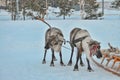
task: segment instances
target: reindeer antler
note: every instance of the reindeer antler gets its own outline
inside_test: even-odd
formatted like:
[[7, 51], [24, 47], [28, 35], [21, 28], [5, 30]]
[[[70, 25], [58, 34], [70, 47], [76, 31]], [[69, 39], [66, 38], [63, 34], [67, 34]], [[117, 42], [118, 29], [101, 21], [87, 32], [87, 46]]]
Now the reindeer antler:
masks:
[[51, 25], [46, 22], [43, 18], [34, 17], [34, 19], [39, 20], [43, 22], [49, 26], [51, 29]]
[[108, 45], [110, 48], [110, 49], [114, 49], [113, 48], [109, 42]]

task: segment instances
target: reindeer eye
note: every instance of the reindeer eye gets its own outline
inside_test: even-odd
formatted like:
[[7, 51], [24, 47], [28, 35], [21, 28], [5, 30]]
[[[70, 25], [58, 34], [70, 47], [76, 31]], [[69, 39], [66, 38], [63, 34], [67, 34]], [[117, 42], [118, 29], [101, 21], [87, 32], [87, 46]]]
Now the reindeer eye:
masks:
[[98, 46], [98, 50], [99, 49], [102, 47]]
[[57, 45], [58, 43], [59, 42], [55, 42], [54, 45]]

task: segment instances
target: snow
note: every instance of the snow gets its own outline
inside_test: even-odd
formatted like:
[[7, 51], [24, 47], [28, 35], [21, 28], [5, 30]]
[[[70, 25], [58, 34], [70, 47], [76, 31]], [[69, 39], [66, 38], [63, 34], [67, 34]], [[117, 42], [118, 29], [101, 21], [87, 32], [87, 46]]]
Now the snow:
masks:
[[109, 20], [120, 20], [120, 10], [106, 10], [108, 9], [104, 10], [105, 14], [104, 12], [105, 16], [104, 14], [104, 19]]
[[[1, 14], [0, 18], [0, 80], [109, 80], [119, 80], [120, 78], [120, 77], [117, 76], [111, 73], [106, 71], [103, 69], [99, 67], [93, 62], [91, 62], [91, 65], [94, 70], [94, 72], [88, 72], [87, 69], [86, 57], [83, 53], [83, 61], [85, 65], [84, 67], [79, 66], [79, 71], [73, 71], [74, 66], [76, 59], [76, 49], [73, 56], [73, 64], [72, 66], [60, 66], [59, 59], [59, 54], [57, 53], [54, 55], [57, 57], [57, 61], [55, 61], [55, 67], [50, 67], [51, 57], [51, 50], [48, 50], [46, 58], [46, 64], [42, 64], [42, 61], [44, 53], [44, 40], [45, 32], [48, 28], [48, 26], [42, 22], [40, 21], [35, 20], [19, 21], [11, 21], [10, 19], [10, 15], [9, 13], [2, 10], [1, 9], [0, 16]], [[55, 14], [50, 14], [51, 16], [46, 20], [51, 26], [60, 28], [62, 31], [66, 40], [69, 40], [69, 34], [72, 29], [76, 27], [82, 28], [83, 29], [87, 29], [91, 35], [92, 38], [100, 42], [101, 42], [101, 49], [108, 48], [108, 42], [109, 42], [114, 46], [120, 48], [120, 27], [119, 22], [120, 24], [120, 19], [119, 17], [109, 16], [105, 17], [104, 20], [80, 20], [80, 17], [76, 16], [79, 12], [74, 12], [71, 19], [68, 16], [66, 20], [62, 20], [62, 18], [51, 17]], [[67, 44], [62, 46], [69, 48], [67, 49], [63, 47], [62, 48], [63, 62], [67, 65], [67, 64], [69, 60], [71, 51], [68, 49], [71, 49], [69, 44], [67, 43]], [[109, 10], [112, 11], [114, 10]]]
[[11, 15], [10, 17], [11, 14], [10, 13], [5, 11], [6, 10], [1, 10], [0, 8], [0, 20], [4, 21], [9, 20], [11, 20]]
[[[0, 80], [39, 80], [51, 80], [55, 79], [60, 80], [79, 80], [77, 79], [84, 80], [108, 80], [106, 79], [113, 80], [119, 80], [120, 78], [120, 77], [119, 77], [108, 72], [103, 69], [98, 67], [95, 63], [91, 62], [91, 64], [94, 70], [94, 72], [88, 72], [87, 69], [87, 65], [85, 57], [84, 56], [86, 55], [83, 55], [83, 60], [85, 64], [85, 66], [83, 67], [79, 66], [79, 71], [73, 71], [73, 69], [75, 62], [75, 56], [76, 51], [75, 50], [73, 61], [73, 65], [71, 66], [66, 66], [64, 67], [59, 65], [59, 54], [56, 53], [57, 60], [55, 63], [55, 67], [50, 67], [51, 56], [51, 52], [52, 51], [48, 50], [46, 61], [47, 59], [47, 64], [42, 64], [42, 62], [44, 51], [44, 40], [45, 32], [48, 28], [45, 24], [40, 21], [30, 20], [26, 21], [0, 21], [1, 26], [0, 27], [0, 64]], [[120, 47], [119, 42], [120, 44], [120, 35], [118, 35], [120, 32], [120, 27], [118, 23], [120, 23], [120, 21], [118, 20], [111, 21], [103, 20], [105, 21], [99, 20], [95, 21], [94, 19], [93, 21], [87, 20], [47, 20], [47, 22], [53, 26], [60, 28], [62, 31], [66, 40], [69, 40], [69, 33], [74, 27], [78, 27], [83, 29], [87, 29], [90, 33], [93, 39], [94, 39], [101, 42], [101, 47], [104, 48], [108, 48], [107, 43], [109, 42], [114, 46]], [[65, 64], [67, 64], [70, 56], [70, 50], [68, 50], [64, 48], [62, 48], [63, 56], [63, 60]], [[69, 44], [67, 44], [63, 46], [70, 48]]]

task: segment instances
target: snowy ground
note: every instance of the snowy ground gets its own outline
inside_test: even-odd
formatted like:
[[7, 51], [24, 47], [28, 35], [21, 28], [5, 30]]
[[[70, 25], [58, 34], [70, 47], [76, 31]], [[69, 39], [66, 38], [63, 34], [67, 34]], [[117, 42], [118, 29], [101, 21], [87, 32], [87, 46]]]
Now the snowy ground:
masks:
[[11, 14], [8, 12], [4, 10], [0, 9], [0, 21], [6, 21], [11, 20]]
[[[44, 40], [45, 32], [48, 28], [45, 24], [40, 21], [30, 20], [27, 21], [0, 21], [0, 70], [0, 80], [109, 80], [119, 80], [120, 78], [120, 77], [119, 77], [108, 72], [103, 69], [98, 67], [95, 63], [91, 62], [91, 64], [94, 70], [94, 72], [88, 72], [87, 70], [87, 66], [86, 62], [85, 55], [83, 55], [83, 60], [85, 64], [85, 66], [83, 67], [79, 66], [79, 71], [73, 71], [73, 69], [75, 62], [76, 54], [74, 54], [73, 62], [73, 66], [66, 66], [64, 67], [60, 66], [59, 61], [59, 54], [57, 53], [55, 54], [57, 58], [57, 60], [55, 63], [55, 67], [50, 67], [51, 56], [51, 52], [49, 49], [47, 56], [47, 63], [42, 65], [42, 61], [44, 52]], [[109, 41], [112, 45], [120, 48], [120, 25], [119, 27], [120, 20], [96, 20], [98, 21], [92, 20], [65, 20], [47, 20], [47, 22], [51, 24], [53, 26], [60, 28], [62, 31], [66, 40], [69, 40], [69, 32], [75, 27], [86, 29], [89, 31], [93, 39], [94, 39], [101, 42], [101, 48], [108, 48], [107, 42], [108, 43]], [[67, 64], [70, 56], [70, 50], [63, 48], [62, 47], [63, 56], [63, 60], [65, 64]], [[67, 44], [63, 46], [70, 48], [69, 44]]]
[[[23, 21], [11, 21], [10, 13], [6, 12], [7, 11], [0, 10], [0, 64], [0, 80], [56, 80], [54, 79], [61, 80], [111, 80], [119, 80], [120, 78], [120, 77], [119, 77], [108, 72], [103, 69], [98, 67], [95, 63], [91, 62], [91, 64], [94, 70], [94, 72], [88, 72], [87, 70], [87, 66], [86, 62], [85, 55], [83, 55], [83, 60], [85, 64], [85, 66], [83, 67], [79, 66], [79, 71], [73, 71], [74, 63], [75, 65], [76, 55], [76, 51], [75, 51], [73, 59], [73, 65], [71, 66], [66, 66], [64, 67], [60, 66], [59, 61], [59, 54], [57, 53], [55, 54], [57, 58], [57, 60], [55, 63], [55, 67], [50, 67], [51, 56], [51, 52], [49, 49], [47, 56], [47, 63], [42, 65], [42, 61], [44, 52], [44, 40], [45, 32], [48, 28], [45, 24], [40, 21], [31, 20]], [[66, 16], [67, 20], [62, 20], [62, 18], [60, 17], [53, 17], [54, 14], [49, 14], [51, 15], [47, 17], [47, 22], [53, 26], [61, 29], [63, 33], [66, 40], [69, 40], [69, 32], [75, 27], [86, 29], [89, 31], [93, 39], [97, 40], [97, 41], [101, 42], [101, 49], [108, 48], [107, 42], [108, 43], [109, 42], [114, 46], [120, 48], [120, 24], [119, 26], [120, 20], [120, 15], [115, 16], [115, 15], [110, 16], [106, 15], [104, 17], [104, 20], [80, 20], [79, 12], [75, 12], [70, 18]], [[63, 58], [64, 63], [67, 64], [70, 57], [70, 53], [71, 53], [69, 44], [67, 44], [63, 46], [65, 46], [69, 48], [70, 49], [63, 48], [65, 47], [62, 48]], [[119, 14], [119, 11], [113, 10], [105, 10], [105, 13], [107, 14], [111, 13], [115, 14]]]

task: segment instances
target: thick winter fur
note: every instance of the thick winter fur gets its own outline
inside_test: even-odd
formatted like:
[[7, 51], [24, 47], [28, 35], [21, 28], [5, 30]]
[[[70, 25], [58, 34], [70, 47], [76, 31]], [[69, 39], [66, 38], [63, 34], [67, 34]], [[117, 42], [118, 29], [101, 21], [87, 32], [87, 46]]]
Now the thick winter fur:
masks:
[[[81, 55], [83, 51], [85, 52], [88, 65], [88, 70], [91, 71], [92, 71], [92, 68], [91, 68], [89, 60], [90, 60], [91, 55], [96, 55], [98, 59], [99, 58], [103, 56], [102, 55], [100, 51], [100, 46], [99, 42], [93, 40], [90, 35], [88, 31], [86, 30], [85, 30], [78, 28], [74, 28], [70, 33], [70, 43], [72, 50], [70, 59], [68, 65], [72, 65], [72, 58], [74, 50], [74, 47], [78, 48], [77, 49], [77, 56], [76, 63], [74, 67], [74, 70], [78, 70], [78, 62], [80, 58], [80, 64], [83, 65], [82, 58], [81, 60]], [[93, 49], [92, 51], [93, 45], [97, 46], [94, 51]]]
[[43, 63], [46, 63], [45, 57], [46, 57], [47, 50], [50, 49], [51, 49], [52, 53], [52, 58], [50, 66], [54, 66], [54, 62], [53, 62], [55, 58], [54, 53], [55, 52], [59, 52], [60, 54], [60, 64], [63, 65], [64, 65], [63, 61], [62, 60], [62, 56], [61, 49], [64, 39], [64, 37], [60, 29], [53, 27], [51, 28], [50, 28], [46, 31], [45, 38], [45, 52], [43, 60]]

